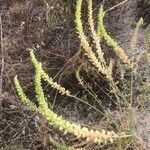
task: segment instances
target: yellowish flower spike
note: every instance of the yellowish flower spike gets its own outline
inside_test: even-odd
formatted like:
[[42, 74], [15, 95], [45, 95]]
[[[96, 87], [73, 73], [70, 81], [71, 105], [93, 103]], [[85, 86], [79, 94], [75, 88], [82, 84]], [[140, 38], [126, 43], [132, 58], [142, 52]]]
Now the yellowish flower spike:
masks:
[[106, 62], [104, 58], [103, 57], [103, 53], [100, 46], [100, 37], [96, 32], [94, 29], [94, 22], [92, 16], [92, 1], [90, 0], [88, 6], [89, 13], [88, 20], [90, 27], [90, 29], [92, 33], [93, 40], [96, 46], [96, 51], [98, 55], [98, 59], [93, 51], [91, 45], [90, 47], [88, 40], [87, 42], [87, 37], [85, 35], [83, 31], [83, 27], [81, 18], [81, 14], [82, 0], [77, 0], [76, 8], [75, 19], [76, 26], [81, 44], [84, 50], [85, 54], [88, 58], [91, 63], [97, 68], [98, 72], [99, 72], [105, 75], [109, 79], [107, 80], [112, 80], [112, 72], [110, 72], [110, 69], [112, 69], [108, 67], [112, 65], [106, 66]]
[[75, 21], [77, 26], [76, 26], [79, 36], [79, 37], [81, 41], [81, 43], [85, 52], [85, 55], [88, 57], [92, 64], [98, 68], [100, 69], [98, 70], [103, 70], [99, 67], [101, 67], [99, 64], [99, 62], [95, 54], [92, 50], [92, 49], [89, 44], [85, 35], [83, 31], [83, 27], [81, 19], [81, 10], [82, 0], [78, 0], [77, 2], [76, 9], [76, 15], [75, 13], [76, 18]]
[[33, 110], [37, 109], [36, 108], [35, 104], [33, 102], [32, 103], [30, 99], [29, 101], [29, 99], [24, 92], [21, 86], [17, 77], [17, 74], [14, 78], [14, 82], [16, 90], [21, 99], [22, 103], [26, 105]]
[[[56, 82], [54, 82], [52, 78], [48, 76], [47, 72], [46, 74], [44, 70], [41, 70], [41, 74], [43, 79], [49, 83], [54, 89], [58, 90], [60, 94], [70, 96], [70, 92], [71, 91], [67, 90], [59, 84]], [[32, 62], [33, 63], [35, 68], [37, 68], [39, 64], [39, 63], [35, 57], [34, 53], [32, 49], [30, 49], [30, 54]]]
[[112, 46], [114, 51], [115, 51], [117, 55], [122, 61], [123, 62], [127, 64], [128, 64], [129, 68], [131, 68], [131, 62], [128, 56], [123, 49], [119, 46], [117, 42], [115, 42], [115, 41], [108, 33], [105, 28], [103, 24], [103, 20], [105, 15], [105, 12], [103, 10], [103, 6], [101, 6], [99, 11], [98, 20], [98, 31], [97, 31], [100, 36], [101, 34], [102, 38], [103, 36], [109, 46]]
[[[143, 24], [143, 18], [140, 18], [138, 22], [136, 23], [136, 27], [133, 33], [133, 36], [132, 37], [130, 46], [132, 51], [132, 53], [131, 51], [132, 54], [135, 49], [137, 42], [138, 35], [140, 28]], [[133, 56], [132, 55], [132, 57], [133, 57]]]
[[88, 20], [90, 27], [91, 32], [92, 34], [93, 42], [95, 43], [97, 51], [96, 51], [98, 55], [99, 60], [101, 63], [102, 67], [106, 67], [106, 63], [103, 56], [104, 56], [104, 54], [101, 49], [100, 42], [100, 35], [97, 34], [94, 28], [94, 21], [92, 16], [93, 14], [92, 4], [92, 0], [89, 0], [88, 7]]

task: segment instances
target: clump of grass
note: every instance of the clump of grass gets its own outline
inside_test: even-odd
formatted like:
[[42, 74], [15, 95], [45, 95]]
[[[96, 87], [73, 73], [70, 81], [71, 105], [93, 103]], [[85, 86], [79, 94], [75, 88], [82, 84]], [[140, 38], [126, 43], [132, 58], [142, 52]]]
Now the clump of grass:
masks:
[[66, 94], [66, 96], [70, 96], [71, 94], [60, 85], [55, 82], [53, 82], [51, 78], [51, 81], [50, 79], [47, 74], [43, 71], [41, 63], [37, 61], [34, 55], [33, 51], [31, 51], [30, 54], [33, 63], [36, 71], [35, 72], [35, 89], [37, 100], [39, 104], [39, 107], [38, 107], [29, 100], [23, 91], [18, 79], [17, 80], [17, 75], [14, 79], [15, 85], [16, 85], [16, 89], [23, 103], [25, 104], [33, 110], [37, 111], [42, 114], [45, 119], [49, 121], [49, 123], [53, 125], [54, 127], [59, 128], [59, 129], [64, 131], [65, 135], [67, 133], [71, 133], [78, 137], [79, 138], [86, 138], [87, 141], [92, 141], [95, 143], [105, 143], [109, 141], [112, 142], [116, 139], [125, 138], [131, 136], [124, 133], [123, 132], [119, 134], [120, 133], [117, 134], [113, 131], [106, 131], [102, 129], [101, 131], [99, 130], [94, 130], [83, 127], [79, 124], [69, 122], [69, 121], [64, 119], [56, 114], [48, 107], [48, 103], [46, 101], [43, 90], [41, 80], [42, 78], [49, 81], [50, 80], [51, 82], [50, 83], [52, 87], [57, 89], [62, 95]]
[[[26, 105], [33, 110], [38, 112], [54, 127], [60, 129], [65, 134], [70, 133], [74, 135], [79, 139], [81, 138], [93, 143], [102, 144], [110, 142], [118, 141], [117, 146], [121, 149], [122, 147], [127, 149], [131, 144], [133, 141], [132, 136], [133, 138], [134, 118], [132, 109], [133, 105], [133, 89], [134, 85], [133, 83], [134, 77], [137, 73], [134, 68], [138, 64], [132, 59], [130, 60], [128, 56], [125, 52], [111, 36], [107, 32], [103, 24], [104, 13], [102, 5], [99, 11], [98, 24], [96, 31], [95, 28], [94, 21], [92, 15], [93, 10], [92, 7], [92, 0], [88, 0], [88, 21], [93, 41], [95, 45], [95, 49], [90, 45], [84, 32], [81, 17], [82, 0], [77, 0], [75, 18], [76, 27], [84, 52], [88, 59], [91, 63], [96, 69], [99, 74], [103, 74], [106, 78], [111, 88], [111, 92], [116, 96], [116, 105], [117, 103], [119, 113], [126, 114], [127, 111], [128, 116], [125, 120], [120, 119], [120, 123], [117, 118], [116, 120], [108, 109], [104, 108], [102, 104], [101, 105], [104, 112], [102, 112], [87, 102], [73, 94], [73, 93], [56, 82], [43, 70], [41, 62], [38, 61], [35, 56], [33, 50], [30, 50], [30, 56], [33, 64], [35, 68], [35, 90], [37, 99], [39, 106], [35, 105], [26, 95], [23, 90], [17, 77], [17, 75], [14, 79], [15, 85], [17, 92], [21, 99], [22, 103]], [[102, 127], [94, 130], [83, 126], [79, 124], [66, 120], [62, 117], [57, 115], [54, 111], [50, 109], [46, 100], [42, 86], [42, 80], [44, 80], [50, 84], [52, 88], [56, 89], [61, 95], [69, 97], [82, 102], [92, 108], [96, 111], [104, 115], [105, 118], [110, 130], [107, 130]], [[124, 89], [122, 90], [119, 88], [113, 78], [113, 60], [110, 60], [107, 64], [104, 56], [105, 51], [101, 47], [101, 39], [104, 38], [107, 44], [113, 48], [117, 55], [123, 63], [127, 64], [129, 69], [131, 69], [131, 78], [126, 80], [124, 76], [126, 72], [124, 65], [122, 63], [120, 66], [121, 77]], [[97, 95], [92, 91], [88, 87], [80, 75], [80, 70], [82, 69], [81, 65], [76, 72], [76, 76], [79, 83], [92, 97], [96, 99]], [[131, 45], [131, 48], [134, 49], [136, 44], [137, 35], [141, 22], [138, 22], [137, 26], [134, 33], [133, 38]], [[56, 146], [63, 146], [51, 139], [51, 142]], [[125, 88], [129, 89], [130, 86], [130, 94], [125, 93], [126, 89]], [[112, 128], [113, 125], [116, 128]], [[136, 105], [137, 108], [139, 105]], [[126, 146], [127, 143], [129, 146]], [[126, 138], [126, 140], [123, 139]]]

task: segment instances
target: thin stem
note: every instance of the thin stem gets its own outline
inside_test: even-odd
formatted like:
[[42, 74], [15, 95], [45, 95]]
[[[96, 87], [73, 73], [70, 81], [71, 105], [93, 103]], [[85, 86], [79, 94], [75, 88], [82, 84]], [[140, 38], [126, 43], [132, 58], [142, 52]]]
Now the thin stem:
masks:
[[[1, 56], [1, 67], [0, 80], [0, 94], [1, 95], [2, 95], [2, 91], [3, 93], [2, 88], [3, 77], [4, 67], [4, 56], [3, 43], [3, 34], [2, 30], [3, 32], [2, 24], [1, 13], [0, 15], [0, 42]], [[2, 97], [0, 96], [0, 98]]]
[[71, 97], [81, 102], [82, 102], [87, 105], [101, 114], [104, 115], [104, 113], [103, 113], [95, 107], [90, 104], [84, 100], [79, 98], [74, 95], [69, 96]]

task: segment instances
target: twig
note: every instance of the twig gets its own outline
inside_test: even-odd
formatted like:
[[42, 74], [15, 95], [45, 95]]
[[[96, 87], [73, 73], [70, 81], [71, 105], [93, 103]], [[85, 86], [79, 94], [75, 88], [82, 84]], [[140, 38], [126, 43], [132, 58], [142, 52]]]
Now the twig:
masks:
[[0, 80], [0, 102], [2, 98], [2, 91], [3, 93], [2, 88], [3, 79], [4, 65], [4, 56], [3, 43], [3, 34], [2, 30], [3, 32], [2, 24], [1, 13], [0, 16], [0, 42], [1, 56], [1, 67]]
[[119, 6], [127, 2], [129, 0], [125, 0], [112, 7], [105, 11], [107, 12], [114, 9]]

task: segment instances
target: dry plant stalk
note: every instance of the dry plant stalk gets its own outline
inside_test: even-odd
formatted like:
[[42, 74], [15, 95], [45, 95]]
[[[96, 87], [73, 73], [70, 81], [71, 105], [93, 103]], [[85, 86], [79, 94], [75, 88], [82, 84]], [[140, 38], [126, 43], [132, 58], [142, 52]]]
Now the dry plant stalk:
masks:
[[1, 104], [3, 89], [3, 80], [4, 66], [4, 53], [3, 38], [3, 31], [2, 22], [1, 13], [0, 16], [0, 48], [1, 52], [0, 53], [1, 55], [0, 60], [1, 58], [0, 62], [1, 61], [0, 65], [1, 63], [0, 76], [0, 110], [1, 108]]

